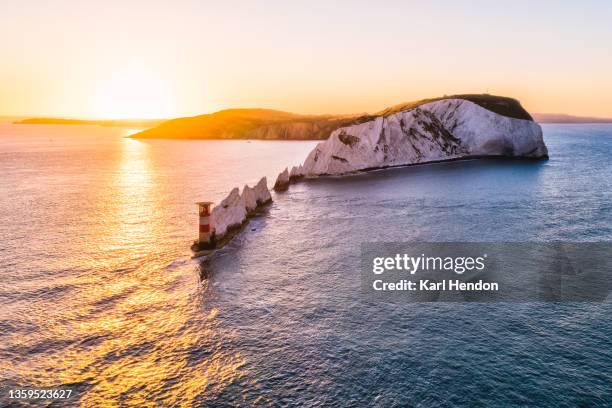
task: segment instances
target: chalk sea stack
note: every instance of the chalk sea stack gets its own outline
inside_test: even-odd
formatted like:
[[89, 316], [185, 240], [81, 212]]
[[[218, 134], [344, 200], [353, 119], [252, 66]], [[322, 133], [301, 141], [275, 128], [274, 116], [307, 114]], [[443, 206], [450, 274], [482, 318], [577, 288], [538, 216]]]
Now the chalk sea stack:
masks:
[[251, 215], [255, 213], [261, 207], [271, 202], [272, 198], [270, 193], [267, 187], [267, 180], [264, 176], [257, 184], [255, 187], [251, 188], [247, 185], [244, 186], [241, 198], [246, 209], [247, 215]]
[[230, 241], [232, 237], [242, 230], [247, 223], [249, 218], [255, 215], [259, 212], [268, 204], [272, 202], [272, 198], [269, 190], [267, 186], [267, 180], [264, 176], [253, 188], [245, 185], [241, 194], [237, 187], [231, 190], [228, 196], [221, 201], [218, 205], [214, 207], [210, 215], [212, 235], [209, 243], [194, 243], [191, 249], [196, 252], [203, 250], [212, 250], [222, 247]]
[[275, 184], [273, 188], [276, 192], [280, 192], [285, 191], [289, 188], [290, 182], [290, 176], [289, 172], [287, 168], [285, 168], [285, 170], [280, 173], [277, 178]]
[[541, 128], [515, 99], [489, 95], [456, 95], [396, 106], [385, 110], [376, 115], [365, 116], [355, 120], [352, 124], [335, 129], [327, 140], [318, 144], [308, 156], [299, 172], [304, 176], [337, 175], [364, 170], [461, 159], [493, 157], [548, 159], [548, 152], [543, 140]]
[[302, 164], [299, 166], [293, 166], [289, 174], [289, 178], [290, 182], [294, 182], [298, 181], [304, 177], [304, 173]]

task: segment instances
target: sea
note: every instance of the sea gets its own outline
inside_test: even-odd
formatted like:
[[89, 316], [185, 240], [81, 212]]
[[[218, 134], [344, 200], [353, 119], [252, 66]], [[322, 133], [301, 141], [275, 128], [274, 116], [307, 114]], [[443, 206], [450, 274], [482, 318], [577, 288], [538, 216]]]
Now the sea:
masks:
[[[551, 407], [612, 407], [612, 307], [609, 302], [559, 303], [406, 303], [374, 301], [360, 291], [360, 247], [363, 242], [457, 241], [494, 242], [599, 242], [612, 240], [612, 124], [543, 125], [550, 161], [475, 160], [390, 169], [349, 176], [303, 181], [284, 193], [273, 194], [274, 202], [226, 246], [208, 258], [191, 259], [190, 245], [198, 235], [197, 201], [221, 201], [233, 187], [252, 186], [265, 175], [270, 188], [281, 169], [301, 163], [317, 142], [305, 141], [138, 140], [128, 137], [137, 130], [115, 127], [64, 125], [17, 125], [4, 121], [0, 125], [0, 406], [126, 406], [153, 407], [212, 406]], [[71, 389], [67, 400], [16, 400], [9, 397], [10, 389]]]

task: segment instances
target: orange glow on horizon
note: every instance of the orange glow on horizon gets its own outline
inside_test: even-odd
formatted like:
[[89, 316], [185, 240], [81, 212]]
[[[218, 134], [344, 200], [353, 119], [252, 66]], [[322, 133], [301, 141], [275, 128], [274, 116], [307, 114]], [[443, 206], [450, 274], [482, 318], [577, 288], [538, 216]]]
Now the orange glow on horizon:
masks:
[[612, 117], [612, 54], [607, 52], [612, 34], [612, 4], [601, 2], [591, 6], [578, 2], [551, 5], [517, 1], [502, 5], [484, 1], [470, 8], [461, 3], [395, 1], [379, 8], [368, 2], [282, 2], [275, 0], [244, 6], [239, 3], [186, 0], [178, 7], [170, 1], [142, 2], [57, 0], [53, 2], [7, 1], [0, 16], [1, 57], [0, 72], [0, 116], [55, 117], [88, 119], [167, 118], [204, 114], [230, 108], [268, 108], [304, 114], [339, 114], [372, 113], [402, 102], [462, 93], [487, 93], [517, 98], [531, 113], [563, 113], [585, 116]]

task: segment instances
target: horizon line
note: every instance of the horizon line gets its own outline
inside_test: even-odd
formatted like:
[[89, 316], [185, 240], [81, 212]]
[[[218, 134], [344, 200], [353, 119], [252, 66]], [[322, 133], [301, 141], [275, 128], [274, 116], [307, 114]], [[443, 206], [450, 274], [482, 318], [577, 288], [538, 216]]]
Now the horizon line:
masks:
[[[118, 122], [122, 121], [126, 122], [131, 121], [164, 121], [190, 117], [194, 117], [213, 114], [225, 111], [238, 110], [269, 110], [305, 116], [354, 116], [369, 115], [374, 114], [369, 112], [350, 113], [342, 114], [328, 113], [306, 114], [299, 113], [278, 109], [262, 107], [237, 107], [235, 108], [228, 108], [195, 114], [188, 114], [176, 116], [156, 117], [90, 117], [68, 116], [46, 115], [39, 115], [35, 114], [29, 115], [17, 114], [19, 115], [4, 114], [0, 114], [0, 119], [11, 120], [25, 120], [36, 119], [63, 120], [86, 121], [94, 121], [98, 122], [105, 121], [114, 121]], [[584, 119], [607, 120], [612, 121], [612, 117], [592, 115], [591, 114], [583, 115], [578, 115], [570, 113], [554, 112], [528, 112], [532, 115], [564, 116], [571, 118]]]

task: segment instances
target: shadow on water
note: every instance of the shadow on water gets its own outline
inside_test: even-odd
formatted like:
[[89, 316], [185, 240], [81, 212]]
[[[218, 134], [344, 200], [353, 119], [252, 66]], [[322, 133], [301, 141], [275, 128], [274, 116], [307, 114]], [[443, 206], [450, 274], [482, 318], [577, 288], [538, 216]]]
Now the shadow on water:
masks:
[[212, 271], [211, 270], [211, 261], [208, 256], [205, 257], [197, 258], [196, 271], [199, 277], [200, 282], [208, 280], [209, 277]]
[[383, 200], [391, 200], [398, 204], [421, 199], [431, 205], [462, 203], [466, 200], [471, 203], [488, 202], [493, 197], [502, 200], [511, 200], [511, 196], [532, 197], [539, 196], [546, 183], [547, 168], [551, 165], [549, 161], [537, 161], [494, 159], [477, 159], [479, 160], [459, 161], [384, 169], [344, 176], [333, 176], [304, 180], [315, 195], [322, 195], [333, 199], [341, 197], [347, 204], [369, 204], [372, 198]]
[[308, 183], [334, 186], [340, 186], [346, 183], [356, 187], [361, 183], [369, 183], [400, 180], [404, 182], [407, 177], [414, 177], [415, 181], [438, 179], [442, 180], [448, 176], [452, 176], [457, 179], [472, 179], [475, 174], [489, 174], [494, 175], [503, 173], [504, 175], [511, 174], [522, 179], [529, 178], [536, 179], [547, 166], [548, 161], [518, 160], [495, 158], [490, 159], [480, 159], [443, 162], [437, 163], [392, 167], [363, 172], [341, 176], [328, 176], [303, 180]]

